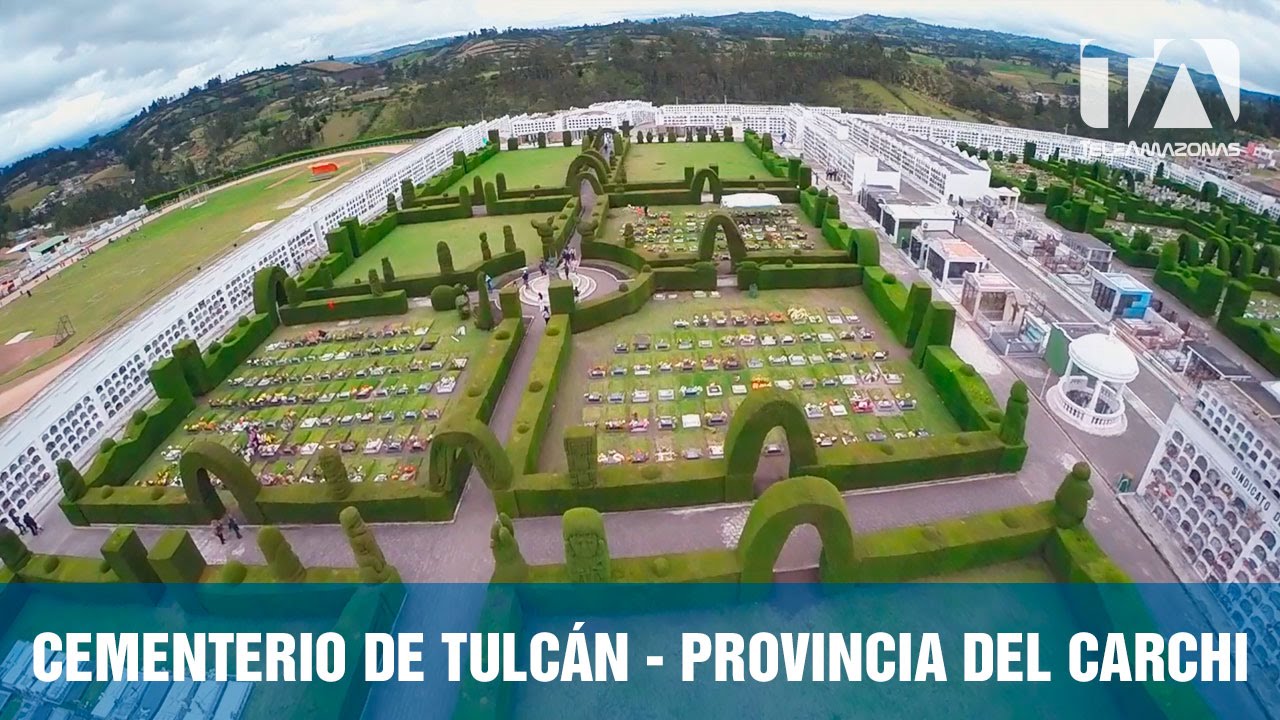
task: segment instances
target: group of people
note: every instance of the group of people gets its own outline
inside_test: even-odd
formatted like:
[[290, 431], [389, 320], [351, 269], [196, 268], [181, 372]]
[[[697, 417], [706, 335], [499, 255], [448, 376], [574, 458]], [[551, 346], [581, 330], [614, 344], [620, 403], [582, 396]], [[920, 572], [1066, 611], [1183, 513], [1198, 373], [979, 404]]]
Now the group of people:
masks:
[[[539, 261], [538, 270], [542, 277], [562, 275], [567, 281], [580, 265], [576, 250], [571, 247], [565, 247], [558, 259], [549, 260], [544, 258]], [[528, 287], [531, 276], [530, 268], [526, 267], [521, 272], [522, 287]], [[548, 305], [542, 303], [541, 310], [544, 322], [549, 321], [551, 313]], [[537, 292], [538, 301], [543, 301], [542, 292]], [[574, 292], [576, 298], [579, 294], [579, 290], [575, 287]]]
[[235, 534], [236, 539], [242, 539], [242, 533], [239, 525], [233, 516], [229, 514], [222, 519], [215, 519], [211, 521], [211, 531], [221, 544], [225, 545], [226, 541], [225, 532], [228, 530]]
[[827, 169], [825, 174], [828, 181], [839, 181], [841, 177], [841, 171], [834, 169]]
[[29, 513], [24, 513], [21, 518], [16, 513], [13, 509], [8, 510], [8, 521], [12, 523], [19, 535], [24, 535], [29, 531], [34, 537], [39, 534], [40, 528], [34, 517]]

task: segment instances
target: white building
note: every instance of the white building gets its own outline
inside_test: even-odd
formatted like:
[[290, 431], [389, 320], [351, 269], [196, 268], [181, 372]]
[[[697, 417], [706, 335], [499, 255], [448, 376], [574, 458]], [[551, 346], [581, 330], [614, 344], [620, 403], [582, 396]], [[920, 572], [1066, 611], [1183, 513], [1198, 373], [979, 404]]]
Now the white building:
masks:
[[[1218, 596], [1235, 623], [1258, 636], [1274, 636], [1275, 623], [1280, 619], [1280, 608], [1259, 600], [1244, 583], [1273, 583], [1280, 580], [1280, 555], [1276, 552], [1280, 533], [1280, 383], [1235, 382], [1222, 380], [1202, 383], [1192, 407], [1175, 406], [1137, 489], [1139, 499], [1166, 531], [1170, 545], [1205, 582], [1234, 583], [1217, 587]], [[1268, 651], [1271, 666], [1277, 664], [1277, 648], [1273, 643]]]
[[874, 116], [841, 115], [839, 121], [849, 129], [849, 137], [853, 142], [901, 173], [904, 178], [931, 193], [939, 200], [952, 203], [960, 200], [975, 201], [989, 191], [991, 171], [986, 163], [961, 153], [954, 144], [942, 145], [931, 140], [874, 120]]

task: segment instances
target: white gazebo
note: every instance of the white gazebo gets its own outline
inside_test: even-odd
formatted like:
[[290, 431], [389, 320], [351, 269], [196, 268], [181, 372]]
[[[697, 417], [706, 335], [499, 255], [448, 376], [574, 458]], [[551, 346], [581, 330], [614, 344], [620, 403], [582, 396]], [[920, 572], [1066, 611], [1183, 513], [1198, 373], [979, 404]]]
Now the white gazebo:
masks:
[[1127, 427], [1126, 410], [1123, 394], [1125, 386], [1137, 376], [1139, 371], [1136, 357], [1130, 348], [1118, 339], [1108, 334], [1094, 333], [1073, 340], [1068, 347], [1068, 362], [1063, 376], [1059, 382], [1048, 391], [1047, 402], [1056, 415], [1078, 429], [1099, 436], [1115, 436], [1123, 433]]

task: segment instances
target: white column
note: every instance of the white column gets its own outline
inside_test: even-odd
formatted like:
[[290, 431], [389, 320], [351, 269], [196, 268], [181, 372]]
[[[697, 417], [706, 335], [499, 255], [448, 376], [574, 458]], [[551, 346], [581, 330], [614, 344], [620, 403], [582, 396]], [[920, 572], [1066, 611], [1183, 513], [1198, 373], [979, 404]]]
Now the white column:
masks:
[[1088, 408], [1089, 412], [1093, 413], [1097, 413], [1097, 403], [1104, 385], [1104, 381], [1099, 378], [1096, 381], [1095, 387]]

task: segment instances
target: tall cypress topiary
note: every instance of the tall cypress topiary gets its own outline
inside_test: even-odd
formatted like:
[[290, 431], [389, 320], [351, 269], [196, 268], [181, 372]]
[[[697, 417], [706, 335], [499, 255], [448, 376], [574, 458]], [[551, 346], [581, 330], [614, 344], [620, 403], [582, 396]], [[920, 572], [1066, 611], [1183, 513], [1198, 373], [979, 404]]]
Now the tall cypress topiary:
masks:
[[537, 144], [539, 148], [547, 148], [547, 135], [545, 131], [542, 131], [537, 134]]
[[1029, 408], [1028, 388], [1022, 380], [1015, 382], [1011, 389], [1000, 427], [1000, 438], [1005, 444], [1016, 445], [1025, 441], [1025, 433]]
[[70, 501], [75, 501], [81, 499], [87, 491], [87, 485], [81, 474], [68, 459], [63, 458], [58, 460], [56, 464], [57, 473], [66, 499]]
[[499, 514], [491, 528], [490, 545], [495, 567], [492, 580], [499, 583], [514, 582], [522, 582], [527, 579], [529, 568], [516, 540], [514, 526], [510, 517], [505, 514]]
[[382, 274], [383, 279], [389, 282], [395, 280], [395, 274], [393, 266], [389, 257], [384, 256], [381, 260]]
[[383, 288], [381, 280], [378, 276], [377, 271], [371, 268], [368, 272], [368, 277], [371, 294], [377, 296], [383, 294]]
[[321, 449], [317, 455], [317, 464], [330, 497], [335, 500], [344, 500], [352, 493], [352, 486], [347, 470], [338, 449], [326, 446]]
[[1091, 469], [1088, 464], [1081, 462], [1075, 464], [1063, 481], [1055, 494], [1052, 515], [1056, 526], [1062, 529], [1071, 529], [1081, 525], [1087, 515], [1089, 502], [1095, 493], [1090, 483]]
[[478, 291], [478, 303], [474, 317], [476, 327], [481, 330], [491, 330], [495, 324], [488, 287], [485, 278], [485, 273], [478, 271], [476, 279]]
[[450, 249], [445, 241], [439, 241], [436, 247], [438, 264], [440, 273], [450, 273], [454, 272], [453, 262]]
[[272, 574], [277, 580], [287, 582], [303, 582], [306, 578], [306, 569], [292, 548], [279, 529], [273, 526], [262, 527], [258, 534], [258, 544]]
[[373, 532], [365, 523], [356, 507], [346, 507], [339, 513], [339, 520], [351, 548], [360, 572], [361, 580], [366, 583], [379, 583], [400, 582], [399, 572], [388, 562]]
[[503, 229], [504, 247], [504, 253], [512, 253], [518, 250], [514, 235], [514, 231], [511, 225], [504, 225]]
[[481, 232], [479, 236], [481, 253], [483, 261], [488, 261], [492, 259], [492, 252], [488, 243], [487, 232]]
[[388, 193], [386, 200], [387, 204], [387, 213], [393, 213], [397, 212], [399, 208], [398, 208], [395, 196], [393, 193]]
[[623, 230], [623, 235], [624, 247], [629, 248], [633, 248], [635, 244], [635, 229], [633, 223], [625, 223]]
[[23, 569], [30, 560], [32, 554], [23, 541], [12, 529], [6, 525], [0, 527], [0, 560], [6, 568], [15, 573]]

